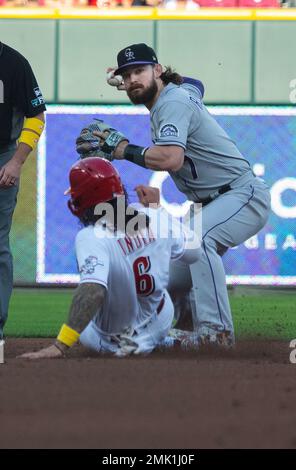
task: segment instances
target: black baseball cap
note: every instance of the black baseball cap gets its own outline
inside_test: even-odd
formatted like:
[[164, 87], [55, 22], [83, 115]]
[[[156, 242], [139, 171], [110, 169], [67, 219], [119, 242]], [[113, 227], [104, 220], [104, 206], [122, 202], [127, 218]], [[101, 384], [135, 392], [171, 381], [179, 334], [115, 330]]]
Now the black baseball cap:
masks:
[[118, 67], [113, 74], [120, 74], [122, 70], [131, 65], [150, 64], [157, 64], [158, 60], [155, 52], [152, 48], [147, 45], [143, 43], [134, 44], [127, 47], [123, 49], [118, 53], [117, 57], [117, 61]]

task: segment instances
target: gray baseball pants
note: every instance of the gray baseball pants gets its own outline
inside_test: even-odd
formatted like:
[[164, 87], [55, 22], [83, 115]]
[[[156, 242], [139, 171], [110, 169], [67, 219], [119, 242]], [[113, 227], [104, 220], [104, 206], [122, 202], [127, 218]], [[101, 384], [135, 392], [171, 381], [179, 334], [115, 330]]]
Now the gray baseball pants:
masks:
[[267, 221], [270, 210], [270, 196], [269, 189], [263, 181], [250, 174], [240, 178], [237, 182], [231, 185], [233, 189], [219, 197], [203, 208], [202, 217], [202, 258], [189, 267], [177, 262], [171, 263], [170, 272], [169, 292], [180, 291], [186, 292], [193, 286], [193, 297], [195, 301], [192, 309], [194, 327], [198, 331], [214, 330], [219, 331], [229, 331], [233, 333], [233, 324], [226, 283], [226, 278], [223, 263], [221, 258], [228, 248], [239, 245], [261, 230]]
[[[13, 283], [13, 261], [9, 241], [9, 235], [11, 227], [13, 214], [17, 200], [18, 186], [14, 186], [7, 188], [0, 188], [0, 340], [3, 336], [3, 330], [8, 314], [9, 303], [12, 291]], [[15, 152], [15, 147], [10, 147], [12, 148], [0, 150], [0, 168], [11, 159]]]

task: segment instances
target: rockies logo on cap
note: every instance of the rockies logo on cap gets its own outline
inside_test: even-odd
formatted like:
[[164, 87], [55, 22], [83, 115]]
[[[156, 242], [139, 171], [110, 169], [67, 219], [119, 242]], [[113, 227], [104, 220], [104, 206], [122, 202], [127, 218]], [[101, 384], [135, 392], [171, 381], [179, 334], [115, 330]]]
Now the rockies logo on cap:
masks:
[[118, 68], [114, 71], [115, 75], [121, 73], [122, 69], [128, 66], [134, 65], [149, 64], [157, 64], [158, 60], [155, 52], [152, 48], [147, 45], [143, 43], [134, 44], [123, 49], [118, 53], [117, 58]]
[[127, 48], [125, 51], [125, 55], [126, 59], [130, 61], [130, 60], [134, 60], [135, 59], [134, 52], [130, 49], [132, 48]]

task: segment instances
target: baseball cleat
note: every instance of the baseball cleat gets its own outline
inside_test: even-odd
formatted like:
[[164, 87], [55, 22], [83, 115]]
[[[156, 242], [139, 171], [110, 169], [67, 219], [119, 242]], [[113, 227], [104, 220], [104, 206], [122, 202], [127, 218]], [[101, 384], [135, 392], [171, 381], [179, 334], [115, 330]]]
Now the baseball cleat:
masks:
[[233, 332], [228, 330], [222, 331], [217, 331], [213, 329], [209, 328], [202, 327], [198, 330], [197, 334], [200, 345], [204, 345], [215, 346], [221, 347], [227, 349], [234, 347], [235, 341]]
[[178, 329], [174, 328], [170, 330], [168, 335], [165, 339], [163, 344], [168, 347], [178, 345], [180, 345], [182, 349], [197, 349], [199, 345], [197, 335], [195, 332]]

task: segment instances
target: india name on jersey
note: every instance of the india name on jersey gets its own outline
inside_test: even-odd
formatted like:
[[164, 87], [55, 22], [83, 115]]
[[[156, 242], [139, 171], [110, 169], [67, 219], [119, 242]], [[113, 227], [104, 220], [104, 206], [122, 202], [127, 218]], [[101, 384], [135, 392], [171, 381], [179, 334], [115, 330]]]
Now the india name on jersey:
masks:
[[188, 199], [196, 202], [214, 192], [222, 186], [229, 183], [244, 174], [248, 172], [252, 175], [249, 163], [241, 154], [235, 144], [208, 111], [202, 101], [202, 97], [198, 88], [191, 84], [185, 83], [180, 86], [169, 83], [162, 91], [157, 101], [150, 111], [152, 140], [155, 145], [174, 145], [184, 147], [185, 155], [184, 164], [180, 170], [170, 174], [178, 188], [187, 195]]
[[122, 234], [115, 235], [108, 229], [98, 223], [94, 226], [87, 226], [78, 233], [76, 239], [76, 254], [80, 276], [80, 283], [97, 283], [103, 285], [106, 289], [105, 302], [95, 318], [95, 322], [101, 331], [110, 334], [120, 334], [127, 328], [136, 326], [147, 320], [155, 312], [162, 299], [168, 283], [170, 259], [177, 259], [184, 254], [185, 240], [181, 224], [170, 217], [165, 231], [159, 229], [160, 220], [164, 220], [168, 214], [162, 209], [143, 209], [150, 219], [149, 228], [143, 230], [132, 237]]

